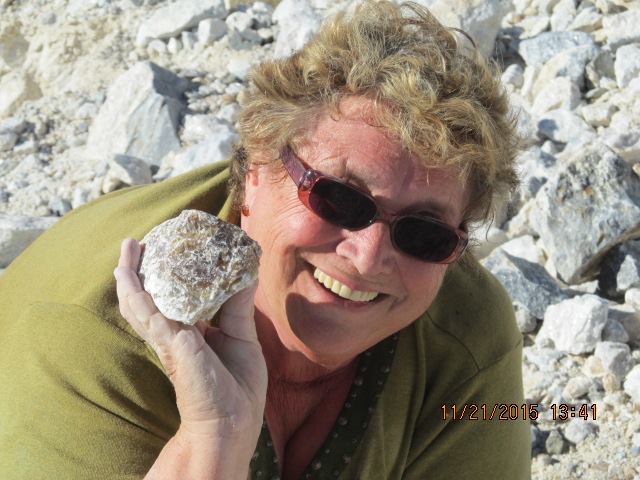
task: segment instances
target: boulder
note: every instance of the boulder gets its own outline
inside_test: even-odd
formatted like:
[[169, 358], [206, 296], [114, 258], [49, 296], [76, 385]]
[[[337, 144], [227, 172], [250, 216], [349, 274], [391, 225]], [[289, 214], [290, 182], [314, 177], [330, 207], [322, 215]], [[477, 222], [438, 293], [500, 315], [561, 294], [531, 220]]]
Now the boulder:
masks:
[[543, 318], [547, 307], [562, 300], [567, 297], [542, 266], [528, 261], [522, 258], [508, 254], [502, 248], [498, 248], [481, 262], [501, 283], [508, 293], [513, 301], [528, 311], [536, 318]]
[[556, 349], [566, 351], [575, 355], [593, 352], [597, 344], [600, 340], [602, 331], [607, 321], [608, 304], [596, 295], [586, 294], [562, 301], [548, 307], [545, 313], [542, 325], [536, 338], [536, 343], [548, 340], [552, 341]]
[[577, 284], [589, 279], [605, 254], [614, 246], [638, 234], [640, 227], [640, 180], [622, 158], [600, 144], [594, 144], [570, 158], [540, 190], [534, 199], [535, 207], [530, 211], [529, 221], [539, 235], [561, 279], [570, 284]]
[[86, 146], [88, 155], [100, 158], [106, 158], [118, 154], [122, 154], [140, 158], [152, 165], [158, 165], [163, 157], [170, 151], [179, 151], [180, 145], [176, 130], [185, 107], [182, 96], [190, 83], [171, 72], [151, 62], [140, 62], [116, 79], [109, 89], [106, 100], [90, 128]]
[[282, 0], [273, 12], [272, 19], [279, 27], [279, 31], [275, 43], [273, 56], [276, 58], [283, 58], [300, 49], [317, 32], [320, 27], [321, 19], [315, 12], [308, 0]]

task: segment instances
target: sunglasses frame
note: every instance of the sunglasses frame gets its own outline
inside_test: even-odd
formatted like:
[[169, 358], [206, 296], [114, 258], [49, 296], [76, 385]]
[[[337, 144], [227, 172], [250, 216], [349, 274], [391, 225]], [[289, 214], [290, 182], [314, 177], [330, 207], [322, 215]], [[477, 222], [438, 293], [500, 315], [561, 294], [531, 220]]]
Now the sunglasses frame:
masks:
[[[337, 224], [320, 216], [324, 220], [332, 224], [351, 231], [356, 231], [364, 229], [376, 222], [386, 223], [390, 228], [390, 235], [392, 243], [397, 250], [406, 255], [420, 260], [426, 263], [449, 264], [457, 260], [465, 250], [468, 244], [468, 234], [464, 230], [454, 227], [427, 215], [421, 214], [405, 214], [399, 215], [383, 214], [381, 208], [372, 196], [341, 179], [306, 167], [288, 145], [280, 151], [280, 157], [290, 177], [297, 186], [299, 199], [310, 211], [319, 216], [311, 206], [309, 198], [313, 188], [317, 182], [324, 179], [336, 182], [354, 191], [370, 200], [375, 207], [375, 214], [363, 227], [351, 228]], [[429, 261], [405, 252], [397, 246], [394, 237], [394, 226], [398, 220], [408, 217], [421, 219], [437, 225], [455, 234], [458, 239], [457, 245], [448, 257], [440, 261]]]

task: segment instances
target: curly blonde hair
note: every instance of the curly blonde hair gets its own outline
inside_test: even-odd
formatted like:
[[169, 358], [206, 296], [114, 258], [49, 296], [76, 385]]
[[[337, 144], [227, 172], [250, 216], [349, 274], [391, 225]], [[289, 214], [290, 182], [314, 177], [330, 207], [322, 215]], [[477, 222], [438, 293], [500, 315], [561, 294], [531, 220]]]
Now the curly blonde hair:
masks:
[[376, 122], [397, 138], [406, 149], [430, 167], [457, 166], [470, 191], [470, 203], [464, 214], [464, 224], [490, 219], [496, 207], [496, 200], [516, 189], [518, 182], [513, 163], [518, 146], [514, 119], [510, 117], [507, 97], [501, 85], [498, 69], [463, 39], [471, 39], [460, 30], [445, 27], [425, 8], [412, 2], [397, 5], [389, 1], [364, 0], [352, 13], [342, 12], [325, 22], [315, 36], [299, 51], [284, 59], [264, 61], [250, 72], [250, 84], [239, 118], [240, 141], [234, 152], [231, 167], [230, 191], [234, 197], [234, 210], [238, 210], [244, 197], [244, 183], [250, 162], [258, 153], [275, 162], [282, 147], [288, 144], [295, 146], [316, 122], [320, 112], [340, 115], [339, 103], [344, 97], [354, 95], [365, 96], [374, 100]]

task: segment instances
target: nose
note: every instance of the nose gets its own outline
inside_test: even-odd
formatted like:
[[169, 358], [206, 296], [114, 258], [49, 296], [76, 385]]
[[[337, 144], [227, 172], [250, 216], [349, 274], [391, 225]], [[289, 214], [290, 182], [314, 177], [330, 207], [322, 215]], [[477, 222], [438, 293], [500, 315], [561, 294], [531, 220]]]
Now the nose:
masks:
[[349, 260], [363, 277], [370, 278], [391, 273], [393, 269], [395, 250], [391, 242], [390, 235], [389, 226], [382, 222], [377, 222], [361, 230], [355, 231], [347, 231], [347, 237], [339, 243], [335, 253]]

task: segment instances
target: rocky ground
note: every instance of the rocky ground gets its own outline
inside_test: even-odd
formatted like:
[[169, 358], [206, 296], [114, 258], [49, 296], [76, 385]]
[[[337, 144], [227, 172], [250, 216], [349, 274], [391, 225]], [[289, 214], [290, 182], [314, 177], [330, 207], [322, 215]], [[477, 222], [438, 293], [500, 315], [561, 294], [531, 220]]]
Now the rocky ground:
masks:
[[[447, 24], [469, 30], [483, 52], [494, 57], [503, 70], [502, 79], [519, 116], [518, 127], [530, 141], [519, 158], [522, 187], [489, 226], [477, 226], [476, 253], [511, 293], [525, 344], [523, 367], [526, 401], [538, 405], [532, 425], [533, 479], [640, 479], [640, 28], [640, 3], [636, 0], [421, 0]], [[268, 3], [230, 3], [220, 0], [0, 0], [0, 269], [7, 267], [20, 251], [67, 212], [103, 194], [127, 186], [161, 180], [228, 156], [236, 137], [235, 118], [240, 107], [249, 67], [264, 58], [285, 55], [305, 42], [326, 16], [353, 3], [349, 0], [283, 0], [275, 10]]]

